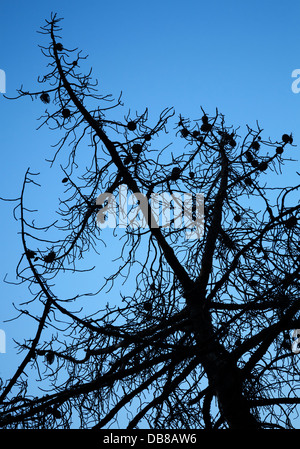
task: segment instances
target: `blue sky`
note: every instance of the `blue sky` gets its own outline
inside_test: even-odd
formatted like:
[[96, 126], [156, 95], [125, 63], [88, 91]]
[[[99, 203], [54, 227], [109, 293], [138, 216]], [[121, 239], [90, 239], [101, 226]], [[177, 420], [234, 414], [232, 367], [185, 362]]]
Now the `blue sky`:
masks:
[[[200, 105], [211, 115], [217, 109], [224, 114], [227, 122], [244, 130], [246, 123], [254, 127], [257, 119], [267, 136], [277, 140], [285, 132], [293, 132], [295, 144], [300, 141], [300, 95], [292, 92], [292, 70], [300, 68], [299, 34], [300, 3], [292, 1], [221, 1], [171, 0], [145, 2], [137, 1], [43, 1], [20, 1], [2, 2], [0, 9], [0, 68], [6, 72], [6, 91], [8, 96], [13, 96], [22, 83], [25, 89], [36, 89], [36, 77], [45, 73], [46, 62], [37, 45], [46, 43], [45, 38], [36, 32], [52, 11], [64, 18], [62, 39], [67, 47], [78, 47], [89, 55], [89, 62], [105, 93], [112, 93], [117, 97], [122, 90], [124, 104], [133, 111], [143, 111], [146, 106], [155, 118], [164, 107], [174, 106], [176, 112], [193, 119], [200, 118]], [[40, 102], [32, 102], [28, 99], [11, 102], [0, 95], [0, 135], [1, 161], [0, 196], [15, 197], [19, 195], [25, 171], [30, 166], [32, 171], [43, 171], [47, 185], [49, 208], [56, 203], [55, 186], [50, 179], [49, 168], [45, 160], [51, 153], [50, 145], [57, 140], [47, 130], [35, 131], [38, 124], [37, 119], [43, 111]], [[7, 285], [1, 285], [0, 328], [7, 332], [7, 354], [0, 354], [0, 374], [11, 370], [16, 363], [13, 338], [25, 336], [28, 328], [2, 322], [13, 314], [12, 301], [18, 303], [26, 298], [24, 290]], [[0, 204], [1, 215], [0, 234], [1, 246], [0, 281], [8, 272], [12, 280], [21, 249], [18, 224], [13, 221], [11, 204]], [[283, 185], [296, 179], [295, 166], [287, 164], [287, 170], [280, 180]], [[298, 155], [298, 149], [290, 149], [292, 155]]]

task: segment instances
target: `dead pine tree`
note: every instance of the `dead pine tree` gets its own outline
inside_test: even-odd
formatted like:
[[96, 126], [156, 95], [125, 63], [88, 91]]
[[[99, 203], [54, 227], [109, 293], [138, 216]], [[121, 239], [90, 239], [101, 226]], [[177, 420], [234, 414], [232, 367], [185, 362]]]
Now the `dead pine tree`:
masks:
[[[58, 219], [52, 223], [38, 224], [43, 218], [35, 211], [35, 219], [26, 204], [27, 188], [38, 188], [36, 175], [27, 170], [15, 212], [19, 222], [24, 250], [17, 268], [18, 280], [28, 286], [29, 300], [19, 310], [19, 319], [33, 317], [32, 334], [18, 346], [24, 355], [15, 373], [8, 380], [2, 379], [0, 395], [0, 423], [2, 428], [71, 428], [73, 422], [84, 428], [103, 428], [120, 423], [123, 428], [184, 429], [256, 429], [291, 428], [298, 404], [299, 356], [293, 345], [292, 331], [299, 326], [299, 231], [300, 206], [297, 197], [299, 184], [281, 188], [268, 184], [279, 178], [286, 164], [292, 164], [295, 150], [292, 135], [284, 129], [274, 140], [264, 137], [263, 129], [246, 127], [243, 138], [239, 130], [225, 124], [224, 116], [217, 111], [210, 115], [199, 107], [200, 116], [194, 120], [176, 116], [172, 108], [166, 108], [154, 122], [147, 109], [142, 113], [123, 112], [122, 99], [101, 93], [90, 72], [81, 72], [87, 58], [61, 40], [60, 19], [53, 15], [40, 30], [48, 44], [41, 49], [47, 60], [47, 74], [38, 79], [41, 88], [31, 91], [19, 90], [17, 97], [30, 97], [44, 110], [40, 121], [60, 136], [50, 161], [52, 168], [65, 159], [61, 175], [54, 174], [62, 186]], [[194, 196], [201, 191], [204, 197], [203, 236], [188, 239], [188, 224], [176, 225], [175, 203], [170, 213], [169, 226], [163, 226], [155, 221], [152, 205], [153, 194], [168, 194], [171, 198], [184, 192]], [[123, 186], [136, 200], [135, 206], [146, 225], [112, 230], [99, 226], [99, 211], [105, 225], [114, 204], [109, 198], [116, 197]], [[89, 291], [67, 296], [69, 273], [90, 277], [89, 257], [98, 257], [100, 267], [111, 257], [110, 245], [118, 246], [117, 269], [107, 278], [102, 278], [98, 269]], [[93, 297], [92, 312], [89, 298]]]

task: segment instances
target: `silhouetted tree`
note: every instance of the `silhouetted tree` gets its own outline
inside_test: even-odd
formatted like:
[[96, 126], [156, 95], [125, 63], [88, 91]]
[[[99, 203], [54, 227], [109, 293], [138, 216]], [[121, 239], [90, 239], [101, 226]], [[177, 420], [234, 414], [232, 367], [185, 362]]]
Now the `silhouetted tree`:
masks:
[[[108, 95], [99, 94], [90, 74], [81, 73], [80, 68], [85, 59], [79, 51], [69, 49], [59, 36], [59, 20], [54, 14], [40, 32], [50, 37], [50, 45], [41, 49], [48, 59], [49, 72], [39, 80], [43, 88], [29, 93], [20, 88], [17, 96], [40, 100], [46, 107], [41, 123], [62, 132], [51, 165], [67, 152], [67, 163], [62, 169], [62, 194], [57, 221], [40, 227], [26, 206], [25, 197], [27, 184], [37, 184], [36, 175], [27, 171], [15, 212], [20, 223], [24, 252], [17, 268], [18, 279], [29, 286], [30, 298], [20, 311], [21, 316], [32, 316], [35, 333], [19, 346], [25, 356], [11, 379], [2, 382], [0, 424], [7, 428], [69, 428], [76, 416], [78, 426], [101, 428], [114, 424], [122, 412], [128, 428], [149, 427], [159, 429], [228, 428], [237, 429], [290, 427], [298, 402], [299, 356], [292, 346], [292, 332], [299, 327], [299, 291], [300, 261], [299, 257], [300, 207], [295, 198], [299, 185], [282, 188], [268, 185], [269, 173], [280, 173], [286, 160], [284, 155], [294, 151], [292, 135], [282, 134], [275, 141], [263, 138], [263, 130], [248, 127], [243, 139], [236, 128], [226, 126], [223, 115], [216, 111], [213, 116], [201, 111], [202, 118], [192, 121], [180, 116], [176, 120], [173, 109], [165, 109], [154, 124], [150, 121], [148, 111], [118, 117], [122, 103]], [[151, 193], [204, 193], [204, 236], [194, 239], [186, 238], [186, 226], [176, 227], [174, 215], [169, 227], [151, 226]], [[108, 197], [96, 202], [99, 193], [116, 194], [121, 184], [139, 199], [143, 193], [149, 202], [141, 208], [148, 226], [110, 230], [99, 227], [96, 218], [102, 208], [102, 225], [111, 204]], [[95, 291], [62, 298], [60, 280], [65, 282], [63, 292], [72, 287], [68, 273], [73, 271], [78, 276], [90, 275], [89, 268], [82, 268], [82, 260], [93, 253], [99, 254], [100, 267], [109, 259], [112, 241], [119, 246], [120, 263], [108, 279], [102, 279], [98, 269], [94, 277]], [[106, 304], [105, 286], [114, 289], [115, 304]], [[183, 149], [174, 156], [169, 145], [170, 140]], [[96, 309], [91, 311], [90, 296], [97, 298]], [[36, 381], [41, 388], [37, 394]]]

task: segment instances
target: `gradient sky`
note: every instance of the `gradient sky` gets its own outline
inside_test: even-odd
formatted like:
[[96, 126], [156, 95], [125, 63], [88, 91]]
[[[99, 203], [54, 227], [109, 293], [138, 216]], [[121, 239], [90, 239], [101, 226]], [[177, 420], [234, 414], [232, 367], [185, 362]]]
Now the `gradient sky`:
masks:
[[[147, 107], [154, 118], [166, 107], [174, 106], [176, 112], [195, 120], [201, 116], [200, 105], [211, 115], [217, 109], [225, 115], [227, 124], [241, 127], [241, 135], [246, 124], [255, 127], [257, 120], [265, 131], [264, 136], [279, 139], [284, 132], [293, 133], [295, 143], [300, 142], [300, 95], [292, 92], [292, 71], [300, 67], [299, 34], [300, 3], [288, 0], [238, 1], [154, 0], [150, 2], [132, 1], [56, 1], [13, 1], [0, 3], [0, 68], [6, 72], [6, 93], [12, 98], [22, 83], [27, 90], [37, 88], [36, 77], [45, 73], [46, 61], [37, 45], [48, 42], [37, 31], [52, 11], [64, 18], [62, 40], [67, 47], [78, 47], [89, 55], [89, 63], [104, 92], [118, 96], [122, 90], [125, 107], [142, 112]], [[36, 131], [38, 117], [44, 111], [41, 102], [32, 102], [28, 99], [8, 102], [0, 93], [0, 137], [1, 161], [0, 196], [12, 198], [19, 196], [26, 168], [45, 173], [43, 180], [48, 180], [49, 208], [55, 203], [55, 185], [48, 174], [50, 165], [44, 161], [51, 153], [50, 145], [57, 141], [47, 130]], [[7, 340], [7, 354], [0, 354], [0, 375], [11, 372], [16, 363], [14, 339], [28, 336], [28, 328], [17, 323], [3, 323], [15, 313], [11, 302], [18, 304], [27, 298], [24, 289], [2, 284], [0, 300], [0, 329], [5, 329]], [[12, 205], [0, 202], [1, 220], [0, 242], [1, 246], [0, 281], [8, 272], [10, 280], [14, 280], [15, 266], [19, 259], [21, 248], [19, 225], [12, 219]], [[287, 164], [285, 174], [279, 179], [282, 186], [296, 181], [295, 167], [299, 170], [298, 164]], [[297, 159], [298, 148], [288, 150]], [[31, 322], [29, 331], [33, 335], [35, 330]]]

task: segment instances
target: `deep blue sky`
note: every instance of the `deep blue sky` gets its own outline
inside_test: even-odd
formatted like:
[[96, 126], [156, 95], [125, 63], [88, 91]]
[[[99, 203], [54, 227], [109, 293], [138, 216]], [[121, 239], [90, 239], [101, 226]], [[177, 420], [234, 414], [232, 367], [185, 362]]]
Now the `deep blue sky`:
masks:
[[[228, 124], [239, 125], [243, 131], [246, 124], [254, 127], [257, 119], [267, 135], [277, 140], [285, 132], [293, 132], [295, 144], [300, 141], [300, 96], [291, 92], [292, 71], [300, 67], [299, 36], [300, 3], [292, 1], [200, 1], [154, 0], [150, 2], [132, 1], [26, 1], [2, 2], [0, 9], [0, 69], [5, 70], [7, 79], [7, 96], [14, 96], [17, 88], [24, 83], [24, 89], [35, 89], [37, 76], [45, 73], [45, 60], [37, 46], [47, 41], [36, 32], [53, 11], [63, 18], [63, 41], [67, 47], [79, 47], [89, 55], [89, 62], [105, 93], [119, 94], [122, 89], [124, 103], [129, 109], [142, 111], [146, 106], [155, 117], [164, 107], [174, 106], [177, 113], [195, 119], [200, 117], [200, 105], [212, 115], [217, 107], [225, 116]], [[27, 167], [47, 173], [48, 167], [43, 160], [51, 154], [50, 145], [56, 142], [47, 131], [36, 132], [37, 119], [42, 112], [41, 103], [25, 99], [11, 103], [0, 95], [0, 136], [1, 158], [0, 196], [14, 197], [19, 195], [24, 174]], [[8, 271], [12, 280], [21, 245], [17, 235], [18, 225], [12, 219], [10, 205], [0, 203], [1, 217], [1, 250], [0, 281]], [[7, 354], [0, 354], [0, 376], [13, 366], [14, 354], [13, 338], [25, 335], [25, 329], [1, 322], [12, 315], [12, 300], [18, 303], [24, 299], [20, 290], [5, 285], [1, 287], [0, 326], [7, 333]], [[287, 167], [287, 172], [281, 179], [281, 184], [290, 183], [295, 177], [295, 167]], [[51, 207], [50, 195], [56, 188], [49, 184], [49, 207]], [[292, 149], [293, 154], [298, 154], [298, 149]]]

